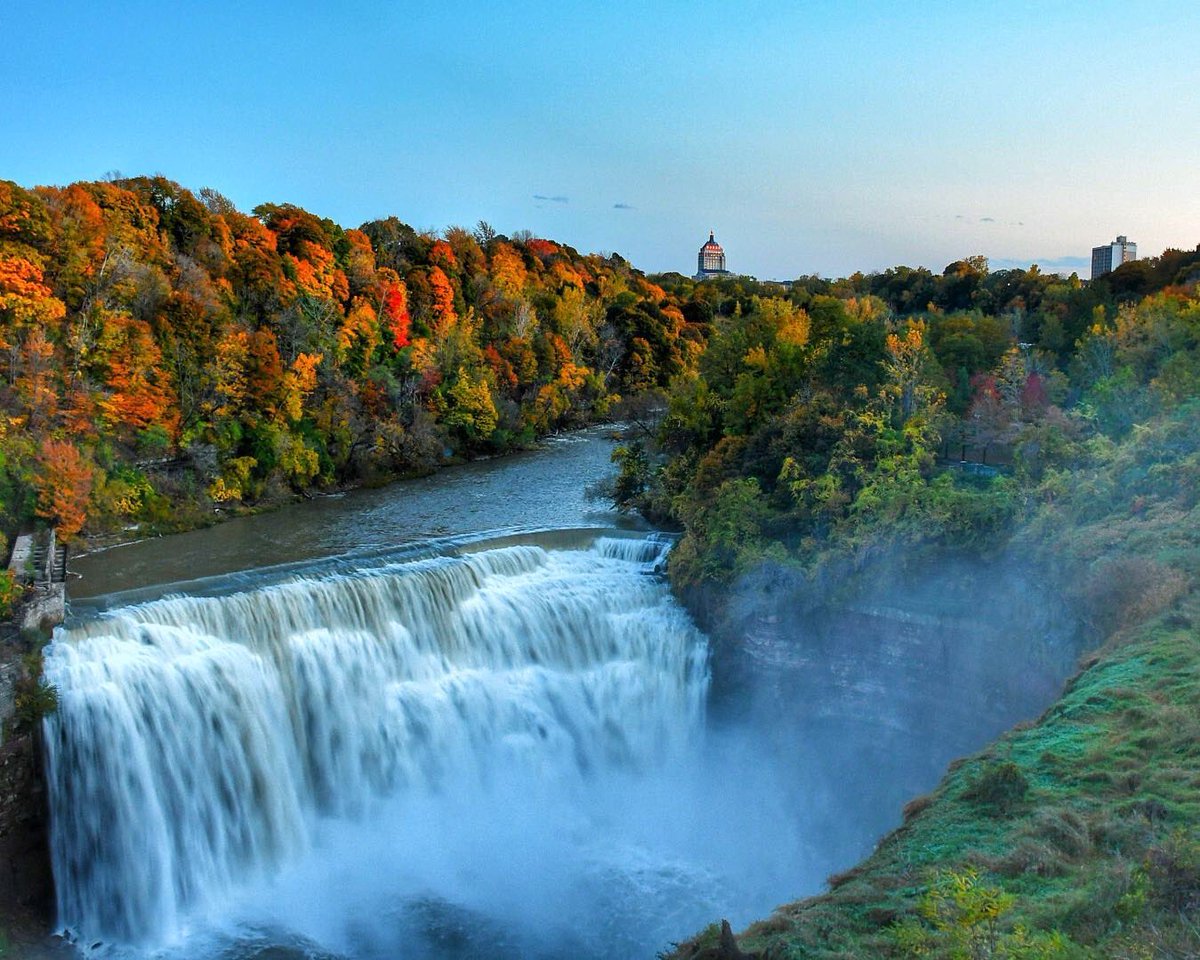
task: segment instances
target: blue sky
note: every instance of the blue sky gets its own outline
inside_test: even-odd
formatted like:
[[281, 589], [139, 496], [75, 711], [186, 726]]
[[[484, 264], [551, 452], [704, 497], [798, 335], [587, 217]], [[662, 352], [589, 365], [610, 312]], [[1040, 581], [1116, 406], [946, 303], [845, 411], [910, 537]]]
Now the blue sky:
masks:
[[997, 266], [1038, 261], [1050, 269], [1085, 265], [1091, 247], [1126, 233], [1145, 255], [1200, 243], [1200, 2], [824, 2], [484, 3], [330, 2], [0, 2], [0, 176], [27, 185], [99, 178], [108, 172], [163, 174], [193, 189], [212, 185], [246, 211], [261, 202], [293, 202], [348, 226], [389, 214], [431, 229], [486, 219], [504, 233], [524, 228], [588, 251], [618, 251], [646, 270], [694, 270], [696, 250], [712, 228], [727, 250], [730, 268], [763, 277], [838, 275], [904, 263], [938, 269], [960, 257], [982, 252]]

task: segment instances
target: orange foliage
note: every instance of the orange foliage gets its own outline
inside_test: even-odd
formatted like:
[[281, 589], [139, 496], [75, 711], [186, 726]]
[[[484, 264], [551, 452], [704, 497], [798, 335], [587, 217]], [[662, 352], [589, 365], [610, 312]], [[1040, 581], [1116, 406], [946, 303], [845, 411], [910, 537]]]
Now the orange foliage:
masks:
[[93, 392], [87, 388], [79, 381], [73, 381], [64, 399], [62, 414], [62, 424], [67, 433], [77, 439], [94, 437], [97, 432], [97, 423], [99, 412], [99, 405]]
[[58, 396], [54, 379], [54, 347], [46, 338], [41, 327], [34, 327], [29, 333], [22, 348], [17, 376], [13, 384], [14, 390], [25, 411], [27, 424], [35, 430], [55, 417], [58, 409]]
[[562, 337], [557, 334], [552, 333], [547, 335], [547, 341], [552, 350], [553, 358], [553, 369], [556, 376], [563, 366], [569, 363], [573, 357], [569, 346]]
[[41, 188], [52, 214], [57, 234], [57, 258], [60, 263], [59, 271], [60, 283], [65, 281], [68, 286], [80, 284], [84, 279], [93, 276], [103, 261], [105, 254], [105, 226], [103, 212], [93, 196], [78, 183], [59, 190]]
[[261, 329], [249, 335], [246, 341], [247, 351], [247, 384], [249, 396], [256, 408], [260, 410], [270, 419], [275, 416], [277, 400], [284, 388], [284, 368], [278, 351], [276, 335], [268, 329]]
[[111, 248], [126, 248], [138, 251], [138, 258], [144, 262], [166, 265], [170, 259], [159, 228], [159, 216], [157, 210], [132, 192], [112, 183], [100, 182], [82, 185], [84, 189], [93, 197], [103, 214], [107, 241]]
[[112, 393], [100, 405], [109, 422], [132, 429], [141, 429], [153, 425], [161, 425], [173, 436], [178, 426], [178, 403], [173, 391], [165, 379], [161, 352], [147, 323], [119, 314], [105, 334], [103, 346], [108, 356], [108, 370], [107, 385]]
[[50, 287], [45, 283], [42, 268], [24, 257], [0, 256], [0, 348], [11, 348], [14, 343], [12, 332], [25, 326], [39, 324], [50, 324], [62, 319], [66, 313], [65, 303], [53, 297]]
[[457, 273], [459, 268], [457, 259], [451, 246], [445, 240], [438, 240], [433, 243], [428, 258], [430, 263], [448, 273]]
[[434, 333], [440, 336], [445, 335], [454, 324], [457, 318], [454, 302], [454, 290], [447, 276], [440, 268], [435, 266], [430, 269], [429, 280], [433, 296], [432, 308], [434, 315]]
[[70, 539], [81, 530], [87, 518], [87, 508], [94, 470], [72, 443], [47, 438], [42, 441], [38, 454], [34, 482], [37, 493], [36, 515], [49, 519], [55, 526], [59, 535], [65, 539]]
[[555, 383], [568, 390], [577, 390], [583, 386], [590, 372], [588, 368], [577, 365], [570, 361], [566, 361], [561, 368]]
[[569, 264], [561, 260], [553, 262], [550, 272], [552, 277], [559, 285], [566, 286], [572, 286], [582, 290], [584, 284], [583, 280], [580, 276]]
[[492, 371], [498, 388], [509, 391], [515, 390], [519, 382], [516, 374], [508, 360], [501, 356], [493, 345], [488, 345], [484, 351], [484, 359]]

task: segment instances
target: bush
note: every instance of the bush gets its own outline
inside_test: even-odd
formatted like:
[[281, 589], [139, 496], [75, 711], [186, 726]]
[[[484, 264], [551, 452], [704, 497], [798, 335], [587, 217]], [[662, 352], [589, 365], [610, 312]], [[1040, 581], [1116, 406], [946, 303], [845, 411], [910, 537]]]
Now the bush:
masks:
[[43, 717], [57, 709], [57, 690], [47, 683], [42, 674], [42, 658], [40, 652], [34, 652], [24, 657], [25, 670], [15, 684], [14, 713], [19, 728], [29, 728], [39, 722]]
[[1007, 761], [988, 764], [977, 778], [963, 794], [964, 798], [991, 809], [994, 814], [1007, 815], [1025, 797], [1029, 787], [1028, 781], [1015, 763]]
[[1150, 882], [1151, 895], [1154, 900], [1166, 908], [1183, 913], [1200, 909], [1200, 841], [1188, 836], [1182, 831], [1177, 831], [1164, 843], [1150, 849], [1145, 862], [1145, 870]]

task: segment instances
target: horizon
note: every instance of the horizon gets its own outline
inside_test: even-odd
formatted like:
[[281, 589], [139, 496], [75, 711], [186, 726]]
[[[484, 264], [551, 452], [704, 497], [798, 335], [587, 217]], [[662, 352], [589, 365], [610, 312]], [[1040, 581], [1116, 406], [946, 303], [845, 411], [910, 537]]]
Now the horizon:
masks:
[[524, 229], [588, 252], [616, 251], [647, 273], [694, 273], [696, 250], [713, 229], [734, 273], [776, 280], [876, 272], [901, 264], [936, 271], [965, 256], [984, 255], [995, 269], [1028, 268], [1090, 276], [1090, 248], [1127, 234], [1145, 257], [1200, 243], [1200, 176], [1191, 161], [1200, 140], [1189, 106], [1200, 72], [1176, 55], [1177, 39], [1200, 24], [1196, 5], [1158, 1], [1136, 9], [1106, 1], [1035, 17], [1033, 5], [880, 3], [863, 12], [816, 1], [801, 8], [763, 1], [732, 17], [717, 4], [671, 2], [646, 12], [618, 2], [596, 12], [572, 2], [547, 13], [529, 3], [498, 9], [432, 10], [362, 0], [340, 11], [270, 2], [246, 11], [221, 2], [196, 15], [138, 0], [113, 11], [71, 1], [54, 10], [18, 0], [0, 14], [9, 36], [24, 38], [0, 67], [8, 135], [0, 140], [0, 176], [28, 186], [100, 179], [109, 171], [165, 176], [194, 191], [210, 185], [247, 212], [262, 203], [290, 202], [346, 226], [393, 215], [421, 230], [488, 221], [506, 235]]

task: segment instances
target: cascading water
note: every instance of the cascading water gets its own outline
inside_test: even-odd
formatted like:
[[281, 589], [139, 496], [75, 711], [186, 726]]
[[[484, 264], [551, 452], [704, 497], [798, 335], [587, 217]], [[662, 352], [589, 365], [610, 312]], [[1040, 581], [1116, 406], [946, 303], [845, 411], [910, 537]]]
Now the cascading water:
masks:
[[587, 550], [549, 550], [529, 545], [436, 557], [278, 584], [222, 597], [175, 597], [124, 608], [59, 633], [45, 655], [45, 677], [58, 689], [59, 709], [45, 723], [59, 922], [81, 940], [230, 957], [229, 942], [304, 943], [339, 955], [435, 957], [649, 955], [718, 911], [722, 846], [702, 839], [730, 811], [694, 802], [706, 792], [699, 755], [707, 681], [705, 643], [653, 572], [666, 553], [659, 541], [600, 538]]

